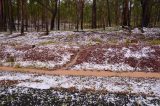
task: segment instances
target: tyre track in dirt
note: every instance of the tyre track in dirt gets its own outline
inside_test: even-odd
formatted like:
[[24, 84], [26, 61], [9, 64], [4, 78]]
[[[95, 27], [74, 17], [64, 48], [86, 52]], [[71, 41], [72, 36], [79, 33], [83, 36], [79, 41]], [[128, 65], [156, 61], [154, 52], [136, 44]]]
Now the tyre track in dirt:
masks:
[[159, 78], [160, 80], [160, 73], [150, 72], [146, 72], [148, 73], [144, 72], [117, 72], [101, 71], [92, 70], [94, 71], [85, 70], [87, 71], [81, 70], [62, 70], [64, 69], [52, 70], [36, 69], [22, 68], [6, 67], [0, 67], [0, 71], [12, 72], [16, 72], [31, 73], [41, 74], [54, 75], [64, 75], [79, 76], [88, 76], [103, 77], [123, 77], [138, 78]]

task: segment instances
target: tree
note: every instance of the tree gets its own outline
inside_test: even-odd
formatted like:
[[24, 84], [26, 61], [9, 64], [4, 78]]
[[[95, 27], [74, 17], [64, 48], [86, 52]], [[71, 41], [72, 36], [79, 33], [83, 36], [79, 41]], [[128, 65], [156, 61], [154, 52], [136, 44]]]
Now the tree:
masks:
[[81, 30], [83, 30], [83, 21], [84, 7], [84, 0], [76, 0], [76, 7], [77, 13], [76, 11], [77, 15], [77, 23], [76, 28], [78, 32], [79, 26], [79, 22], [80, 20]]
[[50, 29], [53, 30], [55, 27], [55, 21], [57, 13], [58, 7], [58, 0], [54, 0], [51, 2], [54, 2], [54, 8], [49, 7], [41, 2], [40, 0], [35, 0], [36, 2], [40, 4], [40, 5], [48, 10], [52, 15], [51, 21], [51, 25]]
[[57, 25], [59, 31], [60, 29], [60, 2], [61, 4], [60, 0], [58, 0], [58, 17], [57, 21], [58, 27]]
[[96, 23], [97, 19], [97, 15], [96, 17], [97, 13], [96, 10], [97, 12], [96, 4], [96, 0], [93, 0], [92, 9], [92, 28], [97, 28], [97, 21]]
[[123, 17], [122, 22], [122, 26], [125, 27], [123, 26], [128, 26], [130, 24], [129, 21], [128, 16], [129, 18], [129, 5], [128, 7], [129, 3], [129, 0], [123, 0], [123, 8], [122, 17], [123, 15], [122, 19]]
[[6, 2], [5, 4], [6, 1], [2, 0], [0, 0], [0, 31], [6, 31], [7, 29], [6, 23], [7, 25], [6, 18], [6, 9], [5, 11], [6, 4], [5, 6]]
[[[139, 27], [160, 26], [160, 12], [159, 4], [160, 4], [159, 0], [0, 0], [0, 31], [8, 31], [8, 29], [11, 33], [13, 31], [17, 28], [22, 34], [26, 31], [46, 31], [46, 34], [49, 33], [49, 28], [52, 30], [61, 30], [59, 29], [70, 30], [77, 29], [78, 32], [79, 28], [82, 30], [85, 28], [106, 28], [106, 26], [116, 25], [117, 26], [121, 24], [124, 28], [130, 29], [132, 24], [134, 28], [135, 27]], [[111, 6], [113, 7], [115, 8], [111, 8]]]
[[81, 26], [81, 30], [83, 30], [83, 20], [84, 8], [84, 0], [80, 0], [80, 5], [81, 9], [80, 10], [80, 14]]
[[20, 0], [21, 10], [21, 35], [24, 35], [24, 6], [25, 0]]
[[120, 13], [119, 8], [120, 10], [119, 5], [119, 0], [115, 0], [115, 24], [118, 25], [119, 23], [119, 16], [120, 18], [119, 13]]
[[141, 0], [142, 12], [142, 24], [141, 22], [142, 26], [142, 29], [144, 27], [148, 27], [148, 26], [150, 22], [150, 18], [151, 8], [151, 0]]
[[12, 1], [10, 0], [8, 0], [9, 7], [8, 11], [9, 11], [8, 15], [8, 19], [9, 21], [8, 22], [10, 23], [8, 23], [11, 35], [13, 30], [14, 32], [16, 30], [13, 16], [13, 10]]
[[17, 21], [18, 21], [17, 26], [18, 32], [20, 28], [19, 29], [20, 25], [20, 15], [21, 17], [20, 8], [20, 0], [15, 1], [17, 2], [17, 15], [16, 13], [17, 17]]
[[107, 0], [107, 4], [108, 16], [108, 22], [110, 28], [111, 26], [111, 21], [110, 14], [111, 16], [110, 11], [109, 0]]
[[54, 8], [53, 10], [52, 8], [52, 12], [51, 25], [51, 29], [52, 31], [55, 27], [55, 20], [57, 13], [58, 4], [58, 0], [54, 0], [55, 5]]
[[[48, 23], [48, 16], [47, 18], [48, 12], [46, 8], [45, 9], [45, 22], [46, 34], [47, 36], [49, 34]], [[48, 0], [44, 0], [45, 4], [48, 5], [49, 5], [49, 1]]]

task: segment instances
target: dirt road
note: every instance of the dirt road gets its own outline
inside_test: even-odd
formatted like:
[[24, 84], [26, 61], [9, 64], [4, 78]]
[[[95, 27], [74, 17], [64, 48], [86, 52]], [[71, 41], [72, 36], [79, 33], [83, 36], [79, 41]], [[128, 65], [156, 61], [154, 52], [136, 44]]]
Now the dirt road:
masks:
[[102, 71], [88, 71], [78, 70], [80, 71], [72, 70], [61, 70], [63, 69], [57, 70], [45, 70], [35, 69], [21, 68], [5, 67], [0, 67], [0, 71], [8, 71], [13, 72], [11, 71], [20, 72], [25, 72], [32, 73], [41, 74], [56, 75], [66, 75], [81, 76], [90, 76], [105, 77], [110, 77], [114, 76], [121, 77], [125, 77], [140, 78], [160, 78], [160, 73], [155, 73], [147, 72], [149, 73], [141, 72], [118, 72], [120, 73], [116, 72]]

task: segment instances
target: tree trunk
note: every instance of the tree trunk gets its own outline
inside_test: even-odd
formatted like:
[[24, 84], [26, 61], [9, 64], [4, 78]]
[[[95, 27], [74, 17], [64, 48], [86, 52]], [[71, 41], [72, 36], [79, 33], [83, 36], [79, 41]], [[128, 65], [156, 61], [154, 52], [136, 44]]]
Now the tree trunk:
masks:
[[79, 15], [77, 11], [77, 15], [76, 24], [76, 28], [78, 32], [79, 30]]
[[6, 24], [6, 20], [5, 7], [5, 1], [4, 0], [0, 0], [0, 31], [6, 31], [7, 29]]
[[108, 16], [108, 22], [110, 28], [111, 26], [111, 21], [110, 14], [110, 10], [109, 1], [107, 0], [107, 4]]
[[25, 12], [24, 10], [25, 22], [25, 30], [28, 31], [28, 12], [27, 3], [26, 2], [28, 1], [25, 1], [24, 6], [24, 8]]
[[8, 22], [10, 33], [11, 35], [12, 33], [12, 14], [11, 10], [12, 12], [12, 7], [11, 0], [7, 0], [8, 4], [9, 5], [10, 5], [8, 9], [8, 20], [9, 24]]
[[81, 30], [83, 30], [83, 21], [84, 9], [84, 0], [81, 0], [80, 3], [81, 8], [80, 9], [80, 13], [81, 25]]
[[142, 29], [144, 27], [148, 27], [148, 26], [150, 22], [150, 18], [151, 8], [151, 4], [150, 0], [141, 0], [142, 10], [142, 24], [141, 22], [142, 25]]
[[4, 25], [3, 21], [4, 17], [3, 6], [3, 0], [0, 0], [0, 31], [3, 31], [4, 29]]
[[129, 12], [129, 8], [128, 5], [129, 1], [127, 0], [123, 0], [123, 13], [122, 17], [123, 15], [122, 23], [123, 21], [122, 26], [125, 27], [123, 26], [128, 26], [129, 24], [128, 16]]
[[119, 0], [115, 0], [115, 24], [118, 25], [119, 23]]
[[24, 35], [24, 1], [26, 0], [21, 0], [21, 35]]
[[130, 0], [129, 5], [130, 3], [129, 7], [128, 20], [128, 26], [131, 27], [131, 22], [132, 10], [132, 6], [131, 8], [132, 4], [132, 1]]
[[60, 0], [58, 0], [58, 23], [57, 21], [58, 26], [58, 30], [60, 30]]
[[80, 4], [79, 0], [76, 0], [76, 30], [79, 31], [79, 21], [81, 16], [79, 15], [82, 15], [78, 12], [80, 12], [80, 6], [79, 2]]
[[97, 13], [96, 15], [97, 11], [96, 13], [97, 9], [96, 4], [96, 0], [93, 0], [92, 11], [92, 28], [97, 28], [97, 24], [96, 20], [97, 22], [97, 16], [96, 18]]
[[[48, 16], [47, 18], [48, 13], [46, 7], [45, 9], [45, 22], [46, 34], [47, 36], [49, 34], [48, 23]], [[45, 0], [47, 6], [48, 4], [49, 6], [49, 4], [48, 0]]]
[[58, 9], [57, 5], [57, 1], [59, 0], [55, 0], [55, 7], [52, 12], [51, 27], [51, 30], [54, 30], [55, 26], [55, 20], [57, 12], [57, 7]]
[[17, 22], [18, 20], [17, 27], [17, 28], [19, 32], [20, 20], [20, 0], [17, 0]]

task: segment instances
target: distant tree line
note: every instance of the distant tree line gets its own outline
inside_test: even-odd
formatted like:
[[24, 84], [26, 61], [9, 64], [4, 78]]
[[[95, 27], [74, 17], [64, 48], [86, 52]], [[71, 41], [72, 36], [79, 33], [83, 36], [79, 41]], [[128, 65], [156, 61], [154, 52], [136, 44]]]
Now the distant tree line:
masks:
[[119, 26], [131, 28], [138, 27], [160, 27], [160, 0], [0, 0], [0, 31], [10, 31], [11, 34], [14, 31], [18, 31], [22, 33], [22, 34], [26, 31], [46, 31], [46, 34], [48, 34], [50, 30], [75, 30], [79, 31], [80, 30], [92, 28], [92, 29], [99, 28], [104, 28], [114, 26]]

